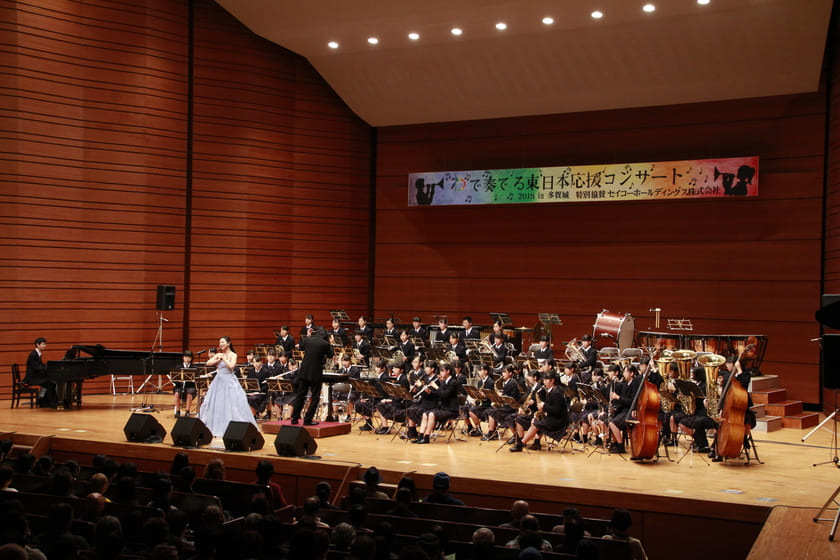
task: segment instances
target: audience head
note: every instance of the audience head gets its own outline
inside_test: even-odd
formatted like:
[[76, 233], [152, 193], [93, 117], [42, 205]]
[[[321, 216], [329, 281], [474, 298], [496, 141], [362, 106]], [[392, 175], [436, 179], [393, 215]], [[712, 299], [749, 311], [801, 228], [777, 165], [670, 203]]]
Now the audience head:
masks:
[[439, 472], [434, 475], [433, 480], [433, 489], [439, 491], [443, 492], [447, 491], [450, 487], [450, 478], [448, 474], [444, 472]]
[[316, 485], [315, 490], [315, 494], [320, 500], [321, 504], [325, 504], [329, 503], [329, 499], [332, 493], [332, 489], [330, 484], [325, 481], [321, 481]]
[[486, 527], [482, 527], [476, 530], [475, 530], [472, 536], [472, 545], [484, 544], [488, 544], [493, 546], [495, 541], [495, 536], [492, 530]]
[[219, 458], [211, 458], [205, 467], [204, 472], [204, 478], [219, 480], [224, 480], [225, 476], [225, 466], [223, 461]]
[[610, 526], [616, 532], [620, 534], [625, 534], [632, 524], [632, 520], [630, 512], [626, 509], [622, 508], [616, 508], [613, 512], [611, 517]]
[[190, 463], [188, 454], [184, 452], [178, 452], [173, 458], [171, 466], [170, 474], [175, 475], [180, 475], [183, 468], [189, 465]]
[[529, 514], [529, 505], [527, 501], [521, 500], [515, 500], [512, 506], [511, 513], [512, 520], [516, 522], [520, 521], [524, 516]]
[[273, 463], [267, 460], [262, 460], [257, 463], [255, 470], [258, 484], [267, 484], [270, 480], [274, 473], [274, 468]]

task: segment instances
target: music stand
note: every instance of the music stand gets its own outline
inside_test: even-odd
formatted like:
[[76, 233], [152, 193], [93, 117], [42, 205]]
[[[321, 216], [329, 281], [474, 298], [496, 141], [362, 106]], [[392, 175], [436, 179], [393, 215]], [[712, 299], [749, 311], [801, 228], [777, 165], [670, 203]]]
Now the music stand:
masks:
[[247, 393], [255, 393], [260, 392], [260, 384], [258, 379], [254, 378], [239, 378], [239, 382], [243, 389]]
[[338, 309], [336, 310], [330, 310], [329, 312], [332, 318], [339, 321], [339, 323], [344, 322], [349, 322], [350, 318], [349, 314], [343, 309]]
[[490, 312], [489, 314], [493, 323], [499, 323], [503, 326], [512, 325], [513, 323], [508, 313]]
[[470, 397], [477, 403], [488, 400], [484, 395], [484, 391], [474, 386], [468, 385], [463, 385], [463, 388], [469, 397]]

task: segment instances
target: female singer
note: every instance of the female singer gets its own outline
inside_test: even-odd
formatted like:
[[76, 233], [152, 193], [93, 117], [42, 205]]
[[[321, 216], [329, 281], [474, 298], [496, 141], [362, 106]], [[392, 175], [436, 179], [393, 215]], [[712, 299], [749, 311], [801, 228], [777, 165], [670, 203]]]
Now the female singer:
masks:
[[216, 365], [216, 374], [205, 396], [200, 409], [199, 417], [215, 437], [223, 437], [228, 425], [232, 421], [250, 422], [257, 425], [251, 412], [246, 395], [235, 373], [237, 358], [229, 337], [225, 336], [219, 340], [219, 352], [207, 360], [206, 366]]

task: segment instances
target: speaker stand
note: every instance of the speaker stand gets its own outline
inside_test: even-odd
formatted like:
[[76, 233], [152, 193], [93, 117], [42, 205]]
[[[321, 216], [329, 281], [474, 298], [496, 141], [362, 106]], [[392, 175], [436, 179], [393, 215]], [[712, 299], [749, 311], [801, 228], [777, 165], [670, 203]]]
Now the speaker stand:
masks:
[[[813, 434], [824, 426], [827, 422], [832, 421], [832, 443], [833, 457], [827, 461], [816, 463], [811, 466], [815, 467], [827, 464], [834, 464], [836, 468], [840, 468], [840, 455], [838, 452], [838, 435], [837, 428], [838, 408], [838, 393], [840, 389], [834, 389], [834, 411], [829, 415], [819, 424], [803, 437], [801, 441], [804, 442]], [[828, 500], [831, 502], [840, 490], [840, 489]], [[836, 530], [836, 521], [832, 533], [831, 541], [833, 539], [834, 530]], [[827, 507], [827, 503], [823, 510]]]

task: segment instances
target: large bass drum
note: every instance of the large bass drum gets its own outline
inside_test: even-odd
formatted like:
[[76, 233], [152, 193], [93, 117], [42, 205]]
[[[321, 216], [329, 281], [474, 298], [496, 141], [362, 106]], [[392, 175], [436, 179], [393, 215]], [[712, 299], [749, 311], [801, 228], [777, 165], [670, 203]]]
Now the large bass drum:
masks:
[[614, 313], [607, 310], [604, 310], [597, 315], [596, 321], [593, 327], [593, 343], [597, 349], [608, 347], [617, 347], [621, 350], [626, 348], [633, 347], [633, 343], [635, 331], [635, 322], [633, 316], [629, 314]]

